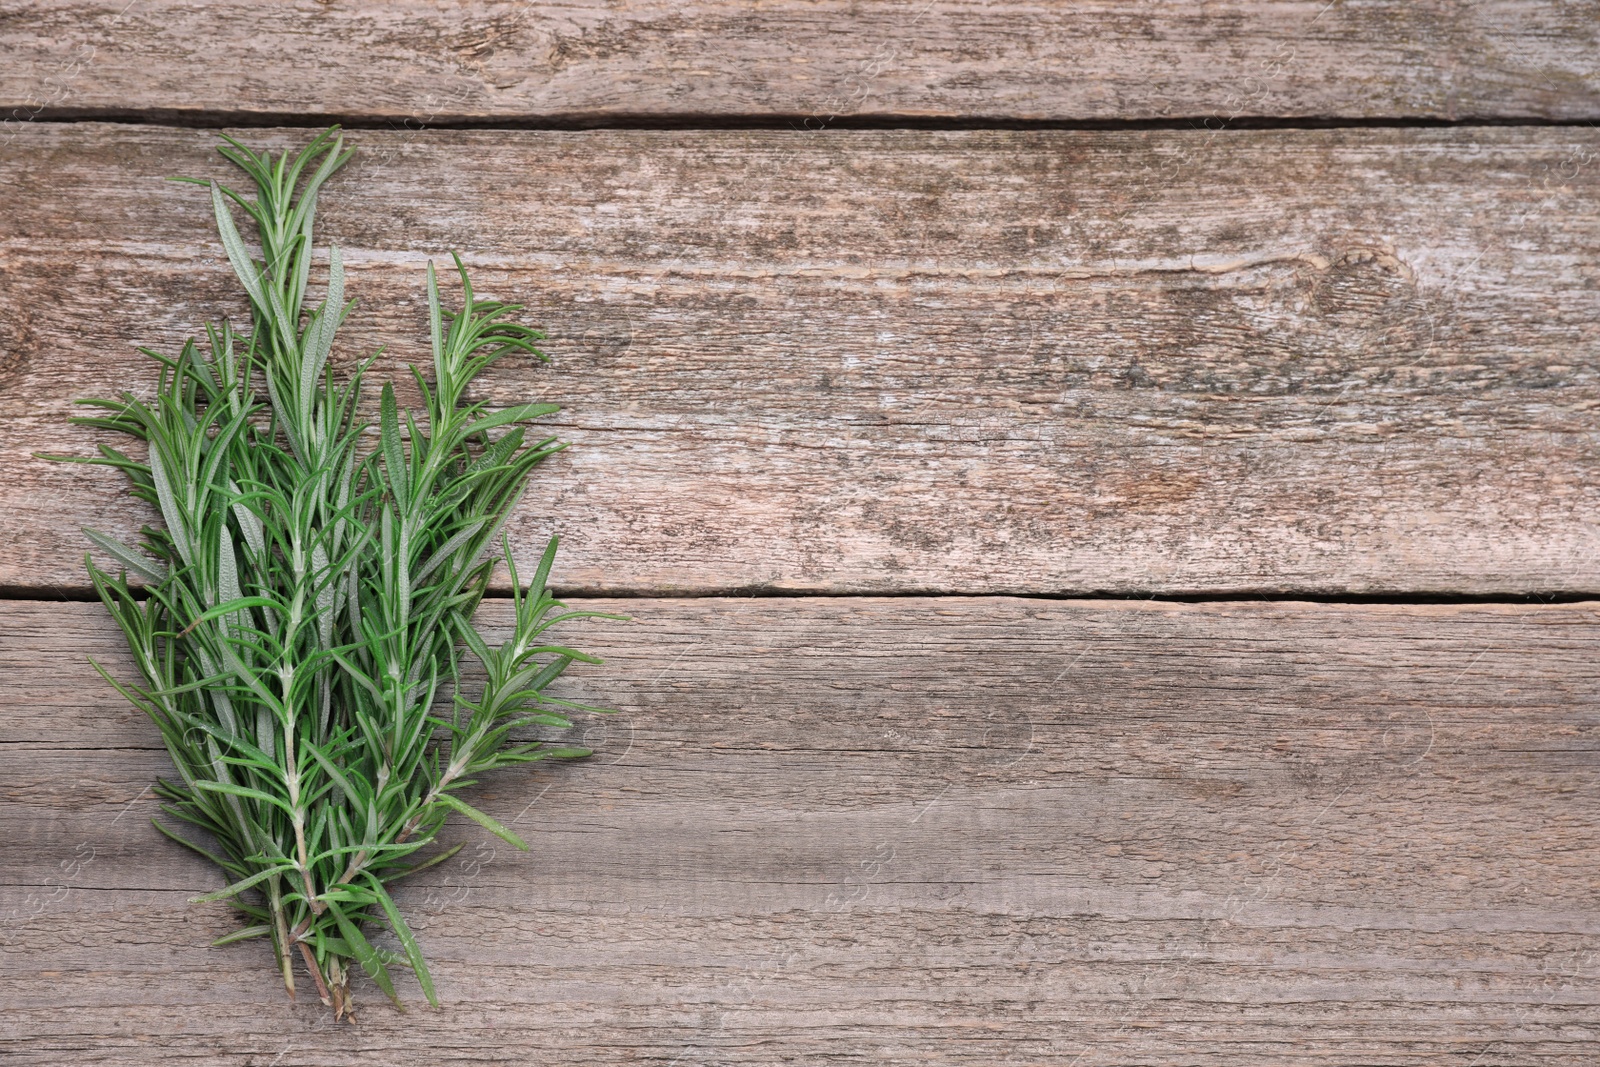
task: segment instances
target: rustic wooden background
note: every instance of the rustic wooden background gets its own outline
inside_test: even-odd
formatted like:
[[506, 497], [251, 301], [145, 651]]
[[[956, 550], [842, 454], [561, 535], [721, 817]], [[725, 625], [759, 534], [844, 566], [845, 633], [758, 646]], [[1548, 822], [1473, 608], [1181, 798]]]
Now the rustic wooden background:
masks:
[[[1600, 1060], [1600, 133], [1600, 2], [834, 0], [317, 3], [12, 0], [0, 15], [0, 646], [0, 1051], [17, 1064], [717, 1063], [1590, 1065]], [[202, 197], [165, 176], [222, 176], [213, 127], [246, 124], [257, 141], [287, 147], [337, 119], [363, 155], [323, 198], [322, 240], [340, 243], [361, 307], [347, 333], [346, 359], [388, 341], [385, 371], [421, 353], [423, 261], [462, 249], [482, 290], [530, 302], [551, 334], [552, 365], [502, 364], [485, 390], [493, 400], [561, 399], [555, 428], [577, 446], [543, 469], [514, 533], [522, 547], [562, 534], [561, 588], [636, 616], [580, 635], [609, 658], [571, 686], [622, 711], [587, 728], [593, 761], [498, 778], [480, 802], [536, 842], [529, 855], [479, 843], [405, 890], [446, 1006], [399, 1015], [366, 986], [360, 1025], [336, 1028], [316, 1003], [288, 1004], [258, 943], [206, 948], [232, 922], [225, 908], [184, 903], [216, 875], [154, 834], [149, 784], [167, 762], [154, 730], [85, 668], [88, 655], [131, 670], [81, 571], [85, 521], [126, 533], [147, 521], [108, 472], [35, 462], [35, 450], [88, 452], [95, 438], [64, 425], [72, 398], [149, 384], [135, 344], [172, 349], [208, 319], [241, 312]]]

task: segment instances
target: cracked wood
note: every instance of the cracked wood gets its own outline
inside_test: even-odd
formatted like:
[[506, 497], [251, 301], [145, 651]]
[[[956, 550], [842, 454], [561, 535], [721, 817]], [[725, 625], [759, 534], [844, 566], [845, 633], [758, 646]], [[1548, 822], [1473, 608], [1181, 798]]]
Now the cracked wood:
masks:
[[754, 5], [726, 2], [437, 2], [264, 4], [235, 0], [200, 5], [173, 0], [106, 3], [23, 0], [0, 15], [0, 104], [16, 119], [78, 115], [233, 116], [238, 120], [307, 115], [394, 122], [549, 121], [577, 123], [669, 118], [780, 117], [815, 128], [862, 115], [971, 120], [1177, 120], [1247, 116], [1464, 119], [1485, 118], [1593, 119], [1600, 111], [1600, 4], [1587, 0], [1421, 4], [1404, 0], [1230, 0], [1222, 3], [909, 0], [893, 3], [799, 0]]
[[[362, 157], [324, 194], [321, 240], [340, 243], [358, 306], [335, 354], [342, 368], [388, 343], [378, 377], [425, 358], [424, 261], [463, 249], [482, 293], [524, 301], [550, 333], [551, 366], [509, 360], [491, 372], [482, 395], [497, 403], [555, 399], [568, 407], [547, 425], [576, 445], [540, 471], [511, 532], [524, 553], [559, 531], [563, 587], [600, 592], [793, 591], [1511, 593], [1595, 590], [1600, 307], [1600, 135], [1585, 129], [1167, 132], [357, 132]], [[0, 148], [0, 180], [16, 191], [0, 221], [0, 587], [84, 593], [82, 524], [131, 538], [152, 516], [127, 498], [114, 472], [34, 461], [33, 451], [90, 453], [97, 435], [65, 425], [74, 398], [150, 388], [154, 370], [133, 345], [173, 351], [206, 320], [243, 310], [199, 189], [162, 180], [172, 174], [228, 177], [209, 132], [83, 124], [26, 128]], [[269, 144], [303, 143], [304, 131], [255, 132]]]
[[585, 603], [633, 613], [639, 624], [583, 623], [563, 635], [609, 661], [563, 679], [568, 694], [621, 709], [580, 726], [599, 751], [591, 761], [500, 775], [479, 788], [478, 802], [533, 841], [532, 853], [513, 853], [468, 825], [462, 854], [399, 890], [434, 966], [445, 1009], [396, 1015], [363, 978], [360, 1027], [332, 1027], [315, 1003], [288, 1004], [260, 942], [206, 948], [235, 923], [223, 905], [188, 906], [187, 897], [218, 887], [217, 871], [155, 834], [147, 785], [168, 766], [155, 729], [84, 668], [90, 654], [125, 678], [132, 669], [120, 636], [96, 604], [0, 603], [0, 767], [3, 1002], [0, 1046], [10, 1063], [268, 1063], [611, 1062], [1035, 1064], [1185, 1063], [1205, 1067], [1316, 1063], [1588, 1065], [1600, 1025], [1593, 783], [1600, 736], [1600, 606], [1052, 602], [1001, 598], [706, 599]]

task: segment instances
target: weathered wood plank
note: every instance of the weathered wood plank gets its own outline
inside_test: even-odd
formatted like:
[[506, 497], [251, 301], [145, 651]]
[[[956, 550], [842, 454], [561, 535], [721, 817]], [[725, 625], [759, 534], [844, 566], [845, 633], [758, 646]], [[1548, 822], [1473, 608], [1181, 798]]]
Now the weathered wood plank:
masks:
[[[1023, 592], [1137, 591], [1538, 592], [1600, 589], [1596, 410], [1600, 403], [1600, 133], [1569, 129], [1074, 133], [456, 132], [357, 135], [366, 159], [329, 189], [321, 215], [325, 238], [341, 244], [360, 307], [337, 356], [347, 365], [386, 342], [393, 357], [424, 361], [423, 260], [463, 248], [482, 292], [528, 300], [552, 333], [553, 367], [507, 362], [493, 371], [484, 395], [499, 403], [553, 397], [570, 405], [551, 425], [577, 446], [547, 466], [513, 530], [526, 549], [557, 528], [566, 538], [564, 580], [590, 592], [788, 590]], [[171, 351], [213, 317], [240, 308], [200, 190], [159, 180], [173, 173], [225, 175], [207, 132], [86, 125], [33, 127], [0, 150], [0, 180], [16, 192], [0, 222], [0, 586], [83, 590], [81, 524], [131, 535], [144, 520], [110, 472], [32, 461], [34, 450], [90, 452], [94, 436], [64, 426], [72, 398], [150, 385], [136, 342]], [[282, 130], [257, 139], [291, 145], [306, 134]]]
[[978, 119], [1100, 120], [1254, 116], [1593, 118], [1600, 114], [1600, 5], [1590, 0], [1518, 0], [1430, 5], [1393, 0], [1348, 4], [1316, 0], [1230, 0], [1224, 3], [911, 0], [889, 3], [795, 0], [757, 5], [663, 0], [537, 4], [522, 2], [295, 3], [37, 0], [10, 4], [0, 20], [0, 104], [14, 116], [229, 113], [240, 117], [304, 114], [419, 121], [606, 120], [676, 116], [782, 115], [815, 126], [858, 115]]
[[1370, 606], [890, 598], [621, 601], [642, 625], [589, 624], [579, 642], [610, 657], [572, 690], [619, 706], [594, 761], [499, 778], [482, 803], [532, 836], [531, 855], [482, 847], [402, 891], [434, 963], [446, 1009], [396, 1015], [367, 987], [360, 1026], [333, 1029], [314, 1005], [288, 1006], [258, 946], [202, 947], [230, 927], [223, 908], [183, 903], [216, 877], [153, 833], [145, 787], [164, 762], [152, 731], [82, 669], [86, 653], [128, 671], [114, 631], [95, 605], [0, 603], [0, 810], [8, 845], [0, 854], [0, 1045], [11, 1062], [287, 1064], [497, 1062], [1112, 1064], [1589, 1064], [1600, 1029], [1600, 985], [1595, 968], [1600, 816], [1592, 788], [1600, 742], [1600, 606]]

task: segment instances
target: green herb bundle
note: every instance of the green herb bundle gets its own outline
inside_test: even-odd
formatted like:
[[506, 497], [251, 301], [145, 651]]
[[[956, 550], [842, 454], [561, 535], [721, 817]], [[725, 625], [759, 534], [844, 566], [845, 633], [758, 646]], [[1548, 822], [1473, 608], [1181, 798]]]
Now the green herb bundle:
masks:
[[[157, 783], [166, 814], [207, 832], [215, 849], [161, 830], [221, 866], [231, 884], [199, 900], [227, 900], [250, 924], [216, 943], [268, 937], [292, 997], [297, 953], [335, 1016], [350, 1016], [353, 960], [397, 1003], [392, 969], [410, 968], [430, 1002], [438, 1004], [425, 962], [388, 886], [452, 853], [424, 854], [450, 813], [462, 814], [520, 848], [524, 842], [457, 794], [483, 772], [532, 761], [586, 756], [588, 750], [524, 740], [529, 728], [572, 726], [557, 708], [581, 707], [544, 692], [571, 663], [600, 661], [546, 639], [553, 624], [598, 613], [568, 610], [545, 589], [557, 541], [552, 538], [524, 592], [502, 530], [534, 466], [564, 446], [552, 438], [528, 439], [519, 424], [558, 410], [538, 403], [491, 412], [465, 398], [469, 383], [500, 356], [514, 352], [545, 358], [534, 345], [544, 334], [511, 320], [520, 307], [476, 299], [457, 257], [465, 303], [457, 313], [443, 309], [432, 264], [427, 275], [433, 359], [431, 382], [413, 366], [424, 418], [399, 413], [392, 385], [382, 387], [376, 428], [362, 421], [362, 377], [370, 358], [338, 385], [329, 359], [337, 329], [350, 311], [339, 249], [330, 248], [325, 301], [306, 310], [317, 192], [350, 157], [335, 127], [293, 157], [258, 153], [229, 138], [221, 153], [253, 179], [255, 199], [208, 181], [221, 242], [252, 307], [251, 329], [208, 325], [203, 346], [190, 341], [175, 358], [143, 350], [160, 364], [155, 397], [85, 400], [101, 413], [75, 422], [131, 435], [149, 446], [146, 462], [104, 445], [93, 459], [126, 472], [134, 495], [159, 509], [165, 528], [144, 527], [138, 549], [86, 530], [98, 549], [125, 569], [116, 577], [87, 560], [97, 592], [128, 638], [143, 684], [111, 683], [158, 724], [180, 780]], [[499, 554], [510, 566], [516, 619], [510, 639], [491, 647], [471, 622]], [[235, 228], [233, 204], [247, 212], [259, 235], [261, 259], [254, 258]], [[482, 665], [482, 683], [463, 683], [464, 649]], [[373, 943], [384, 926], [396, 936], [398, 952]]]

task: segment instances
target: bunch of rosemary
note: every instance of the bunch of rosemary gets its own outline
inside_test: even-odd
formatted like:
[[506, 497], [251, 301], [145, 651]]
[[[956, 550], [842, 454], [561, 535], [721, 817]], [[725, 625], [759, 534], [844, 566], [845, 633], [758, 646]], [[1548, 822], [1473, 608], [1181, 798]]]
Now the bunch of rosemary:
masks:
[[[337, 1017], [351, 1015], [350, 964], [355, 960], [398, 1005], [391, 969], [410, 967], [430, 1002], [438, 1004], [425, 961], [388, 888], [397, 879], [447, 858], [453, 851], [421, 858], [450, 812], [463, 814], [518, 847], [528, 847], [506, 828], [457, 796], [482, 772], [531, 761], [587, 755], [587, 750], [523, 741], [524, 727], [572, 725], [550, 706], [582, 707], [543, 692], [572, 662], [599, 660], [545, 640], [550, 626], [595, 612], [569, 611], [544, 588], [557, 543], [552, 537], [525, 592], [501, 531], [534, 466], [563, 447], [552, 438], [527, 440], [519, 423], [559, 410], [552, 404], [531, 404], [492, 412], [464, 398], [469, 382], [508, 351], [535, 355], [542, 333], [509, 319], [520, 307], [475, 299], [458, 257], [465, 304], [457, 313], [443, 310], [432, 264], [426, 275], [433, 351], [432, 382], [412, 367], [425, 410], [423, 421], [398, 411], [392, 386], [382, 387], [375, 435], [360, 413], [363, 364], [340, 386], [328, 361], [336, 332], [349, 311], [339, 249], [330, 249], [326, 299], [305, 311], [317, 191], [351, 157], [335, 127], [291, 158], [255, 152], [230, 138], [220, 152], [255, 182], [255, 200], [207, 181], [224, 250], [251, 303], [251, 329], [209, 325], [203, 347], [191, 340], [174, 358], [141, 349], [161, 364], [155, 399], [85, 400], [102, 413], [73, 421], [134, 436], [149, 447], [144, 463], [104, 444], [90, 461], [122, 469], [137, 497], [159, 508], [165, 529], [144, 527], [140, 551], [91, 530], [93, 544], [125, 570], [116, 577], [87, 560], [99, 596], [124, 631], [144, 682], [113, 686], [157, 723], [181, 780], [157, 783], [165, 812], [210, 834], [216, 851], [161, 829], [223, 868], [231, 884], [199, 900], [228, 900], [250, 923], [216, 943], [269, 936], [291, 997], [296, 952]], [[491, 647], [471, 622], [495, 564], [497, 542], [511, 570], [516, 621], [510, 639]], [[254, 259], [236, 229], [230, 202], [246, 211], [258, 230], [262, 259]], [[463, 647], [479, 660], [486, 678], [473, 699], [462, 685]], [[399, 952], [372, 943], [379, 926], [394, 932]], [[128, 584], [129, 571], [143, 580], [143, 596]]]

